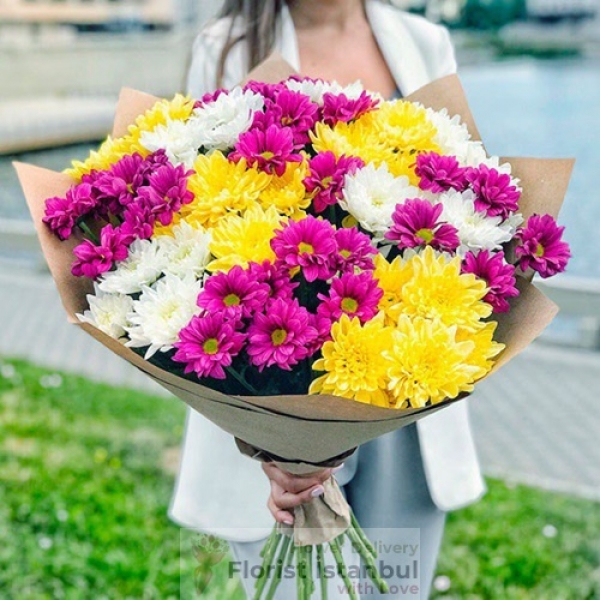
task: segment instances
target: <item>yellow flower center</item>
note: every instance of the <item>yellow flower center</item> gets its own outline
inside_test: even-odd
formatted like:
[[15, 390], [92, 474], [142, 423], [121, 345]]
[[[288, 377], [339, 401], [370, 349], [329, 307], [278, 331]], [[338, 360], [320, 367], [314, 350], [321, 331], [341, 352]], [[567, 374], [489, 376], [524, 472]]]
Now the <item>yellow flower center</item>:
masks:
[[428, 244], [433, 240], [434, 236], [433, 231], [430, 229], [426, 228], [422, 228], [422, 229], [417, 230], [415, 234], [417, 238], [421, 239], [422, 240], [427, 244]]
[[233, 293], [230, 293], [225, 297], [223, 301], [225, 305], [225, 306], [229, 307], [232, 306], [236, 306], [240, 304], [240, 297]]
[[536, 257], [543, 257], [544, 255], [545, 250], [542, 244], [538, 243], [535, 253]]
[[301, 242], [298, 247], [299, 253], [303, 253], [312, 254], [314, 253], [314, 247], [310, 244], [303, 242]]
[[333, 178], [330, 176], [326, 176], [328, 177], [324, 177], [321, 181], [321, 188], [324, 189], [328, 188], [331, 184]]
[[263, 151], [260, 156], [264, 158], [266, 161], [270, 160], [275, 156], [273, 152], [269, 151]]
[[345, 297], [342, 299], [341, 306], [342, 310], [346, 313], [354, 314], [358, 307], [358, 302], [353, 298], [349, 297]]
[[278, 346], [282, 345], [285, 341], [288, 335], [286, 330], [282, 329], [277, 329], [272, 332], [271, 337], [272, 342], [274, 346]]
[[351, 254], [350, 250], [344, 249], [339, 252], [339, 254], [344, 258], [348, 258]]
[[214, 338], [209, 338], [204, 342], [203, 347], [204, 352], [209, 355], [213, 355], [217, 353], [219, 348], [218, 340]]

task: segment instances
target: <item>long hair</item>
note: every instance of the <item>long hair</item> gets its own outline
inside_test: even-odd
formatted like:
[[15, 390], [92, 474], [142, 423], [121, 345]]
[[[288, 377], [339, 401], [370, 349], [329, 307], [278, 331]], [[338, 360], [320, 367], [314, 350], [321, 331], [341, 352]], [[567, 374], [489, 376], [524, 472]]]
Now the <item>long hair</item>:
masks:
[[[247, 70], [251, 70], [269, 55], [275, 42], [277, 23], [280, 15], [284, 0], [225, 0], [220, 16], [230, 18], [230, 24], [229, 33], [221, 53], [217, 70], [217, 86], [222, 86], [225, 64], [228, 54], [234, 45], [242, 41], [246, 42], [248, 59]], [[243, 34], [233, 36], [234, 24], [240, 19], [244, 25]]]

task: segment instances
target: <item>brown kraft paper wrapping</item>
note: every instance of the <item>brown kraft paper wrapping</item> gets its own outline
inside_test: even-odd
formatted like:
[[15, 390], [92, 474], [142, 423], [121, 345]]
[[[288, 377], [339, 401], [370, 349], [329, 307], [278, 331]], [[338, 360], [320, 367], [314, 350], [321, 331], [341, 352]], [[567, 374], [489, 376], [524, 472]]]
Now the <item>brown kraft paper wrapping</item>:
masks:
[[[63, 195], [74, 182], [66, 175], [22, 163], [14, 163], [39, 237], [42, 249], [69, 319], [101, 343], [145, 373], [186, 403], [251, 448], [243, 452], [255, 457], [257, 448], [263, 450], [257, 457], [262, 460], [277, 457], [278, 465], [290, 472], [306, 473], [370, 440], [414, 422], [461, 399], [459, 398], [421, 409], [398, 410], [376, 407], [333, 396], [292, 395], [264, 397], [230, 396], [210, 389], [199, 383], [178, 377], [149, 363], [133, 351], [89, 324], [80, 323], [76, 315], [88, 307], [86, 295], [92, 291], [91, 282], [73, 276], [70, 271], [75, 240], [60, 242], [41, 222], [47, 197]], [[511, 302], [511, 311], [498, 316], [497, 340], [506, 345], [495, 366], [494, 371], [516, 356], [540, 334], [556, 315], [558, 308], [529, 281], [519, 277], [520, 295]], [[519, 204], [525, 218], [536, 212], [558, 216], [574, 162], [568, 159], [509, 158], [514, 175], [520, 179], [524, 192]], [[301, 545], [321, 543], [339, 535], [348, 525], [348, 506], [334, 482], [327, 486], [325, 496], [303, 507], [296, 515], [295, 540]], [[479, 138], [460, 81], [454, 74], [427, 85], [407, 98], [435, 109], [447, 108], [450, 115], [459, 114], [474, 138]], [[126, 133], [129, 125], [158, 99], [126, 88], [121, 94], [117, 108], [113, 134], [116, 138]], [[294, 71], [275, 55], [253, 72], [250, 77], [268, 82], [278, 82]]]

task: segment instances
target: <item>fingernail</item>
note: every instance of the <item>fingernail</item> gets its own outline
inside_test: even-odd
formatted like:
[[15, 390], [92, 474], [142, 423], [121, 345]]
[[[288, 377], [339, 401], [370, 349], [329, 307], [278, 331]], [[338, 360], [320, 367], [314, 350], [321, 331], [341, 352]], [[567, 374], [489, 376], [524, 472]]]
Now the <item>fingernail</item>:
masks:
[[342, 463], [342, 464], [332, 469], [332, 473], [336, 473], [340, 471], [345, 465], [345, 463]]
[[318, 486], [311, 492], [311, 496], [314, 497], [318, 497], [324, 494], [324, 489], [322, 486]]
[[293, 518], [291, 517], [287, 517], [283, 519], [282, 520], [282, 521], [285, 525], [292, 526], [294, 522]]

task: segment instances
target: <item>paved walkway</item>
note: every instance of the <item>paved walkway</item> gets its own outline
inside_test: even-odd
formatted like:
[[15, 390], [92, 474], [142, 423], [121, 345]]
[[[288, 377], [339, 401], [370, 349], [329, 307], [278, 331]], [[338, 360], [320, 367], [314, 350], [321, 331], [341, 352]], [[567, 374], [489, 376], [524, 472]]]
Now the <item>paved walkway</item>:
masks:
[[[504, 368], [479, 385], [477, 393], [470, 399], [472, 420], [484, 471], [489, 475], [600, 500], [600, 354], [535, 344]], [[163, 393], [157, 385], [94, 341], [76, 327], [68, 324], [50, 276], [45, 274], [33, 274], [0, 268], [0, 356], [19, 356], [49, 367], [82, 374], [96, 380]]]

